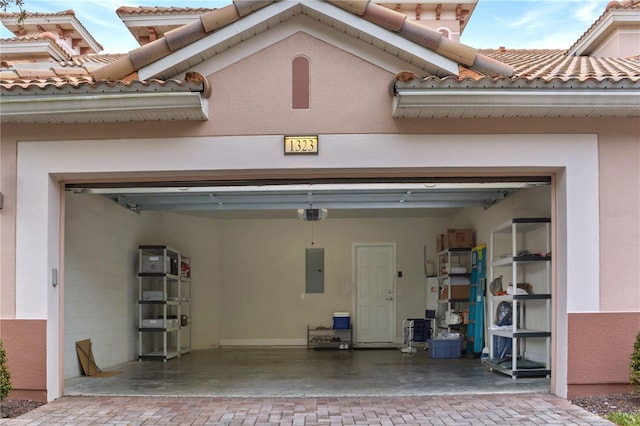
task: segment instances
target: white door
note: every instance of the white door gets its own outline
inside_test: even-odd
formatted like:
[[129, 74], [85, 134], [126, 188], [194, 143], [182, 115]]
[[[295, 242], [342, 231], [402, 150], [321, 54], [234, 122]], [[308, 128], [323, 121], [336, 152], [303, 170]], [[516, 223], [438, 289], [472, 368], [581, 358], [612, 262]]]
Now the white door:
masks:
[[355, 246], [356, 313], [356, 344], [386, 345], [394, 343], [395, 319], [395, 244], [360, 244]]

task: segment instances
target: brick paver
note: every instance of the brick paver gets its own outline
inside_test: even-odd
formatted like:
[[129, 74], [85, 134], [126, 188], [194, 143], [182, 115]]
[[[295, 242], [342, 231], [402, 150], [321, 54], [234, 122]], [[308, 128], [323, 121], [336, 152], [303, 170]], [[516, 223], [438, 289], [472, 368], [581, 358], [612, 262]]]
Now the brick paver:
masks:
[[613, 424], [561, 398], [548, 394], [535, 393], [531, 394], [509, 394], [393, 397], [259, 398], [137, 397], [64, 397], [45, 405], [18, 418], [0, 421], [1, 425], [115, 425], [119, 426], [154, 425], [508, 425], [607, 425]]

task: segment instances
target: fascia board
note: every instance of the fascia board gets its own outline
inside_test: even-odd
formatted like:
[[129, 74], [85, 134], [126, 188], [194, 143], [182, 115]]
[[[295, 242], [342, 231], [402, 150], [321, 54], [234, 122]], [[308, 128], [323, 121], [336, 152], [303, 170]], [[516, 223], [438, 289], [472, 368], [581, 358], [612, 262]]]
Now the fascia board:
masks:
[[[19, 54], [39, 54], [46, 53], [52, 58], [57, 61], [67, 61], [69, 58], [59, 51], [61, 50], [67, 52], [63, 47], [54, 42], [49, 40], [43, 41], [33, 41], [22, 41], [15, 43], [10, 43], [0, 42], [0, 49], [4, 55]], [[51, 68], [49, 67], [43, 68], [45, 69]], [[41, 66], [39, 69], [43, 69]]]
[[[458, 75], [458, 63], [418, 45], [378, 26], [363, 20], [356, 16], [339, 8], [324, 2], [300, 2], [275, 2], [267, 8], [261, 9], [233, 24], [223, 28], [200, 40], [161, 59], [138, 71], [139, 77], [144, 80], [158, 77], [169, 78], [174, 76], [164, 75], [169, 70], [174, 70], [176, 64], [188, 62], [190, 58], [200, 55], [213, 46], [225, 44], [228, 40], [245, 32], [267, 20], [287, 12], [294, 7], [301, 7], [310, 9], [330, 17], [367, 34], [374, 38], [400, 49], [410, 55], [415, 56], [431, 64], [442, 71], [439, 76]], [[400, 71], [399, 69], [389, 70], [394, 73]], [[346, 48], [344, 42], [341, 48]], [[274, 31], [273, 27], [268, 31]], [[319, 30], [315, 34], [320, 35]]]
[[158, 16], [159, 15], [151, 16], [125, 16], [121, 17], [122, 22], [129, 28], [134, 28], [160, 26], [179, 26], [187, 24], [200, 19], [200, 14], [186, 14], [182, 15]]
[[283, 1], [274, 3], [268, 7], [260, 9], [232, 24], [228, 25], [206, 37], [196, 41], [185, 48], [180, 49], [173, 53], [138, 70], [138, 75], [141, 80], [146, 80], [158, 76], [162, 76], [165, 71], [173, 69], [175, 65], [184, 62], [188, 62], [190, 58], [201, 54], [213, 46], [222, 44], [234, 37], [239, 35], [262, 22], [298, 6], [298, 2]]
[[628, 25], [628, 24], [640, 26], [640, 12], [635, 11], [613, 10], [609, 15], [604, 18], [593, 28], [589, 32], [579, 43], [568, 52], [568, 55], [580, 56], [589, 53], [606, 37], [617, 28], [622, 25]]
[[459, 70], [458, 63], [443, 56], [433, 51], [404, 38], [397, 34], [365, 20], [351, 13], [325, 2], [311, 2], [307, 3], [302, 3], [304, 7], [331, 17], [336, 20], [357, 30], [367, 34], [374, 38], [384, 42], [412, 55], [422, 59], [445, 71], [442, 76], [449, 75], [458, 75]]
[[[0, 98], [0, 105], [2, 109], [1, 122], [29, 122], [30, 117], [36, 121], [43, 117], [51, 115], [63, 115], [69, 117], [68, 123], [81, 122], [82, 114], [92, 114], [103, 115], [106, 119], [102, 122], [130, 121], [130, 113], [147, 113], [152, 118], [154, 111], [161, 112], [165, 115], [172, 112], [178, 117], [186, 112], [200, 120], [208, 120], [208, 102], [202, 98], [199, 92], [173, 92], [169, 93], [141, 93], [129, 94], [125, 93], [106, 95], [52, 96], [13, 96], [5, 95]], [[124, 118], [120, 120], [111, 118], [121, 113]]]
[[537, 109], [541, 111], [560, 108], [571, 109], [594, 108], [605, 109], [628, 109], [628, 116], [640, 116], [640, 93], [633, 89], [617, 90], [613, 93], [609, 89], [597, 90], [578, 90], [544, 91], [533, 92], [522, 90], [492, 90], [483, 92], [471, 90], [438, 90], [420, 91], [399, 89], [396, 93], [393, 104], [393, 116], [397, 117], [400, 109], [431, 108], [437, 109], [450, 108], [466, 109], [477, 112], [481, 108], [489, 110], [508, 109], [515, 113], [517, 109], [528, 110]]
[[245, 58], [295, 34], [301, 32], [322, 40], [342, 50], [357, 56], [370, 63], [393, 74], [401, 70], [411, 71], [418, 75], [425, 74], [423, 69], [400, 58], [390, 55], [376, 47], [359, 40], [354, 40], [350, 37], [338, 31], [329, 31], [322, 23], [311, 20], [305, 16], [297, 16], [283, 24], [271, 29], [261, 37], [255, 37], [243, 43], [242, 51], [233, 49], [222, 52], [216, 56], [214, 60], [206, 61], [193, 67], [192, 70], [204, 75], [211, 75]]

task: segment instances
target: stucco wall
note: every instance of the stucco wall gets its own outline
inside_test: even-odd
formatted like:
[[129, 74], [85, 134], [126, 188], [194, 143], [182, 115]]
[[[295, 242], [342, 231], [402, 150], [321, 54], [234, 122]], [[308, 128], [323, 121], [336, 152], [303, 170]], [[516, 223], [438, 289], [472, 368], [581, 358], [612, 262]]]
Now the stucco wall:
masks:
[[[532, 162], [520, 161], [521, 166], [550, 171], [538, 160], [557, 146], [554, 139], [540, 140], [534, 149], [529, 143], [523, 154], [523, 134], [597, 134], [599, 151], [600, 229], [585, 229], [588, 235], [599, 235], [601, 277], [596, 307], [591, 309], [591, 300], [584, 306], [572, 299], [564, 301], [578, 313], [588, 309], [639, 311], [640, 298], [621, 296], [639, 288], [638, 249], [631, 238], [625, 248], [619, 243], [621, 235], [640, 235], [637, 195], [640, 191], [638, 146], [639, 120], [619, 119], [393, 120], [390, 116], [391, 99], [387, 89], [392, 73], [383, 66], [390, 59], [371, 56], [366, 60], [307, 35], [295, 34], [252, 56], [231, 58], [223, 68], [207, 73], [213, 85], [213, 94], [210, 100], [210, 120], [202, 123], [125, 123], [117, 124], [2, 126], [0, 181], [4, 202], [0, 227], [2, 318], [14, 318], [16, 314], [16, 245], [27, 254], [26, 241], [16, 241], [17, 169], [17, 141], [78, 141], [52, 172], [58, 178], [107, 177], [111, 180], [124, 178], [167, 178], [166, 170], [175, 170], [173, 177], [213, 177], [227, 170], [225, 178], [284, 175], [283, 170], [297, 169], [298, 175], [312, 175], [329, 164], [342, 176], [351, 176], [363, 163], [369, 166], [367, 173], [374, 176], [389, 172], [409, 176], [422, 173], [439, 174], [473, 173], [468, 164], [499, 164], [506, 159], [523, 155]], [[281, 148], [268, 138], [246, 140], [203, 138], [195, 143], [190, 137], [205, 136], [263, 134], [280, 135], [302, 131], [326, 136], [342, 143], [339, 149], [322, 152], [322, 156], [303, 159], [281, 158]], [[434, 137], [394, 144], [393, 156], [380, 157], [381, 135], [388, 135], [391, 141], [396, 134], [419, 135], [458, 135], [513, 134], [509, 149], [473, 158], [464, 157], [469, 152], [488, 152], [494, 145], [491, 140], [458, 141], [453, 145], [432, 145]], [[291, 59], [298, 54], [306, 54], [311, 60], [311, 110], [288, 111]], [[55, 207], [53, 180], [45, 188], [37, 181], [44, 200], [53, 200], [53, 204], [21, 213], [21, 219], [45, 217], [47, 208]], [[198, 145], [203, 155], [194, 158], [181, 170], [176, 164], [189, 156], [176, 147], [183, 142]], [[94, 163], [74, 164], [75, 159], [82, 157], [83, 149], [92, 150], [91, 159], [111, 159], [88, 170], [83, 166]], [[49, 292], [55, 291], [47, 286], [51, 264], [47, 264], [33, 281]], [[164, 160], [163, 168], [154, 168], [147, 159], [175, 148]], [[35, 310], [43, 317], [49, 307], [39, 301], [33, 306], [24, 303], [19, 309]], [[199, 69], [205, 71], [226, 58], [217, 58], [201, 65]], [[49, 168], [49, 158], [42, 156], [35, 163]], [[445, 157], [432, 157], [454, 147], [458, 150]], [[92, 144], [104, 139], [107, 134], [112, 140], [108, 145]], [[145, 153], [128, 154], [130, 149], [145, 147]], [[598, 261], [597, 256], [584, 260], [586, 266]], [[420, 159], [409, 155], [412, 150], [422, 152]], [[553, 166], [556, 159], [549, 154], [547, 165]], [[584, 206], [571, 205], [571, 215]], [[35, 239], [39, 256], [42, 242]], [[340, 135], [357, 134], [357, 138], [345, 138]], [[47, 220], [38, 220], [38, 225], [48, 225]], [[421, 163], [429, 166], [416, 171]], [[497, 173], [509, 170], [492, 168]], [[214, 152], [218, 158], [206, 156]], [[128, 167], [136, 173], [126, 173]], [[18, 194], [25, 198], [33, 194]], [[423, 153], [428, 146], [435, 148]]]
[[46, 349], [46, 321], [40, 320], [21, 320], [1, 319], [0, 324], [0, 334], [7, 357], [7, 366], [11, 375], [11, 382], [13, 389], [9, 395], [9, 399], [30, 399], [38, 401], [47, 401], [46, 374], [47, 370]]
[[[608, 312], [640, 311], [640, 123], [635, 127], [621, 132], [605, 131], [600, 139], [599, 148], [600, 176], [600, 240], [601, 286], [600, 291], [601, 311]], [[640, 323], [636, 330], [640, 332]]]
[[630, 357], [632, 353], [636, 336], [640, 331], [640, 312], [614, 312], [612, 313], [577, 313], [569, 315], [569, 363], [571, 367], [568, 377], [569, 392], [568, 397], [572, 397], [609, 392], [623, 392], [628, 390]]

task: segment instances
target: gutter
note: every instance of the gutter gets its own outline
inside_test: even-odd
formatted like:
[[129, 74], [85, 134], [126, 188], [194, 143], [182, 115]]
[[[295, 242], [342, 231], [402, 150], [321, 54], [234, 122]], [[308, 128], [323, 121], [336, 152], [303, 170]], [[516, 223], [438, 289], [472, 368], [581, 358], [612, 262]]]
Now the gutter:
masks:
[[203, 121], [208, 119], [208, 102], [202, 96], [201, 92], [177, 92], [159, 93], [126, 93], [64, 96], [0, 96], [0, 106], [2, 110], [0, 122], [5, 123], [101, 123], [158, 121], [162, 120], [173, 121]]
[[572, 118], [591, 117], [618, 117], [623, 118], [640, 117], [640, 93], [637, 88], [627, 88], [614, 90], [601, 88], [595, 89], [537, 90], [507, 89], [485, 89], [477, 90], [466, 88], [444, 88], [426, 90], [404, 89], [396, 89], [393, 99], [392, 114], [393, 118], [493, 118], [568, 117]]

